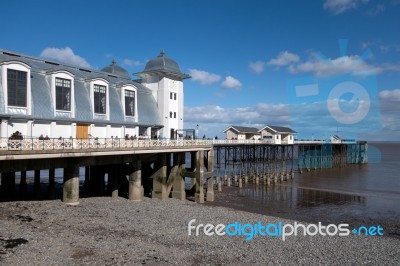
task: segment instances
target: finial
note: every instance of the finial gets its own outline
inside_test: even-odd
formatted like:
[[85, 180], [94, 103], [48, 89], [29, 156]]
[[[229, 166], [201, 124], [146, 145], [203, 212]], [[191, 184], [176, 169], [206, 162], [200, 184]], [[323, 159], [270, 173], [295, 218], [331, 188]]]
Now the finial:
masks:
[[112, 64], [113, 65], [117, 64], [116, 63], [115, 59], [113, 57]]
[[159, 57], [163, 57], [165, 54], [164, 49], [161, 49]]

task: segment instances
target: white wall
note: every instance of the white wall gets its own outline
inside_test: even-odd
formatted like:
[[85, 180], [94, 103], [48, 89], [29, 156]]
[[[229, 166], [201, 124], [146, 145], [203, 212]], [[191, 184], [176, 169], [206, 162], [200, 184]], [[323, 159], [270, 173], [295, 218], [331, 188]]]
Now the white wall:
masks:
[[52, 130], [51, 135], [48, 135], [52, 138], [60, 138], [58, 137], [67, 138], [73, 137], [77, 134], [74, 132], [72, 132], [72, 130], [76, 130], [74, 126], [71, 124], [58, 124], [54, 123], [52, 127]]
[[110, 126], [109, 128], [108, 126], [107, 138], [110, 138], [112, 135], [115, 139], [116, 136], [118, 136], [118, 138], [124, 138], [123, 131], [122, 127], [114, 127]]
[[8, 135], [4, 137], [10, 137], [11, 135], [12, 134], [17, 131], [21, 132], [24, 138], [29, 137], [30, 139], [30, 128], [28, 132], [27, 122], [10, 122], [9, 120], [7, 128], [8, 134]]
[[54, 138], [56, 136], [52, 136], [51, 131], [51, 124], [49, 123], [44, 123], [32, 122], [34, 123], [29, 123], [29, 125], [32, 124], [31, 126], [32, 130], [32, 137], [34, 138], [38, 138], [42, 133], [45, 138], [46, 135], [50, 137], [50, 138]]
[[91, 134], [93, 138], [106, 138], [107, 136], [107, 131], [106, 126], [98, 126], [92, 125], [90, 129], [89, 135], [90, 134]]
[[281, 144], [281, 135], [279, 134], [277, 134], [273, 136], [273, 141], [274, 139], [273, 143], [277, 144]]
[[139, 136], [138, 131], [138, 127], [134, 127], [136, 128], [125, 128], [125, 135], [128, 134], [129, 134], [129, 138], [131, 136], [135, 136], [135, 134], [137, 138]]
[[288, 144], [293, 144], [294, 142], [294, 136], [290, 134], [286, 134], [284, 136], [282, 133], [282, 141], [287, 143]]

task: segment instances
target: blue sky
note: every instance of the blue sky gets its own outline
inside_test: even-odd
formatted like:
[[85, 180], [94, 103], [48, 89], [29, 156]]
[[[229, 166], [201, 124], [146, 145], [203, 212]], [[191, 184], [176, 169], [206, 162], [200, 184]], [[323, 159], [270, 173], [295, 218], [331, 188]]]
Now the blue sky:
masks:
[[[2, 0], [2, 33], [0, 37], [0, 48], [30, 55], [51, 58], [67, 63], [100, 69], [110, 64], [113, 58], [130, 73], [141, 72], [148, 60], [154, 58], [163, 48], [169, 57], [177, 61], [183, 72], [190, 74], [193, 78], [184, 81], [185, 95], [185, 128], [194, 128], [198, 123], [201, 136], [205, 133], [208, 137], [223, 136], [223, 130], [232, 125], [262, 127], [268, 124], [292, 127], [301, 139], [326, 138], [337, 132], [344, 137], [373, 140], [399, 140], [400, 122], [400, 36], [398, 28], [400, 24], [400, 0], [356, 0], [286, 1], [187, 1], [181, 0], [159, 1], [21, 1]], [[303, 89], [309, 89], [305, 96], [298, 92]]]

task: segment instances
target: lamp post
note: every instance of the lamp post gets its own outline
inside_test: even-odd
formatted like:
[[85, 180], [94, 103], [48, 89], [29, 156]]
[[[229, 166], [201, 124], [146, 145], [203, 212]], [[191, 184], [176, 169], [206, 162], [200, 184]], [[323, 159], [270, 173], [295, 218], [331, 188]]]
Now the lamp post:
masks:
[[199, 132], [199, 126], [197, 123], [196, 127], [195, 136], [195, 140], [197, 135], [198, 137]]

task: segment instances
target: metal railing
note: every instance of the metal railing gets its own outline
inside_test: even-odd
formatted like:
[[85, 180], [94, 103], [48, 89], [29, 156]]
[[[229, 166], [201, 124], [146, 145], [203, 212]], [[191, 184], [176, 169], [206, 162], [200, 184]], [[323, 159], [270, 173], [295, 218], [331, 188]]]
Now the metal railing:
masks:
[[[216, 139], [134, 139], [112, 138], [92, 138], [88, 139], [60, 138], [45, 139], [31, 138], [20, 140], [5, 138], [0, 138], [0, 151], [10, 151], [55, 150], [71, 150], [94, 149], [132, 149], [166, 147], [181, 147], [200, 146], [223, 145], [238, 145], [245, 144], [249, 145], [266, 144], [275, 144], [272, 140], [268, 139], [250, 140], [238, 140]], [[293, 144], [319, 144], [326, 143], [328, 142], [320, 141], [296, 140]], [[286, 141], [283, 141], [279, 144], [292, 145]], [[341, 142], [345, 144], [350, 142]]]
[[186, 140], [180, 139], [176, 140], [168, 139], [135, 139], [103, 138], [81, 139], [68, 138], [64, 139], [44, 139], [46, 140], [32, 138], [32, 139], [15, 140], [15, 139], [2, 138], [0, 141], [0, 150], [22, 151], [39, 150], [70, 150], [93, 149], [123, 149], [142, 148], [165, 147], [177, 147], [200, 146], [208, 146], [212, 145], [212, 140]]

